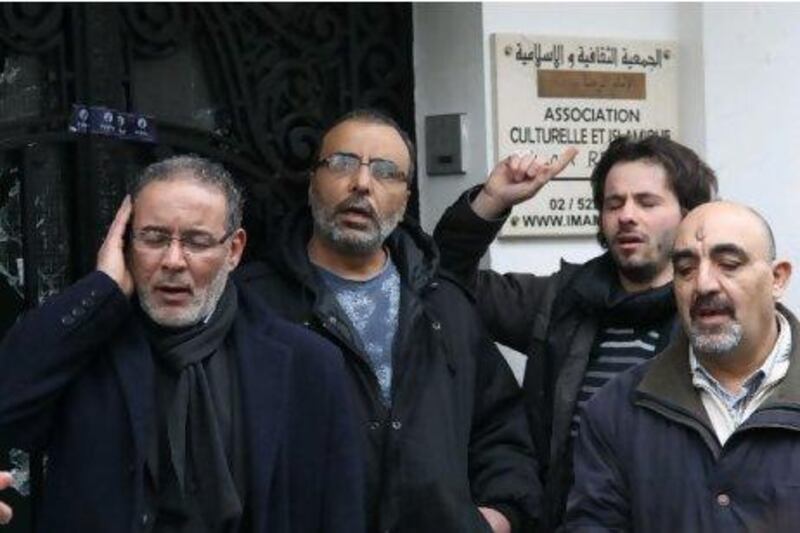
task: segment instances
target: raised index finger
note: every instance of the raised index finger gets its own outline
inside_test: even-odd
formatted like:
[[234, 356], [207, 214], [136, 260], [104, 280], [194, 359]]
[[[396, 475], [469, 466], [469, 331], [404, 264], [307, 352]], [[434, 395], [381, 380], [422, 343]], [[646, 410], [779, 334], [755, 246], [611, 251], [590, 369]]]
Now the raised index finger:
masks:
[[578, 152], [576, 148], [572, 146], [568, 146], [560, 155], [558, 159], [552, 164], [549, 173], [552, 177], [558, 174], [574, 159]]

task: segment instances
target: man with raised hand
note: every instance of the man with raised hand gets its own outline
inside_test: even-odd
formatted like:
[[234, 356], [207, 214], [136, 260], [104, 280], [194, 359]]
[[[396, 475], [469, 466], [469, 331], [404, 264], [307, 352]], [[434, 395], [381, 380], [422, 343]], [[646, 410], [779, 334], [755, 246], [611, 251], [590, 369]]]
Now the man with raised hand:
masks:
[[777, 258], [772, 232], [762, 216], [746, 206], [728, 202], [713, 202], [694, 209], [680, 225], [672, 255], [675, 293], [681, 328], [668, 348], [647, 363], [617, 377], [586, 405], [575, 453], [575, 484], [570, 494], [566, 518], [568, 531], [749, 531], [794, 532], [800, 522], [797, 481], [800, 474], [800, 325], [793, 313], [777, 302], [787, 288], [792, 269], [789, 262]]
[[389, 116], [361, 109], [338, 119], [324, 134], [309, 185], [310, 206], [287, 218], [272, 242], [274, 248], [263, 264], [248, 265], [240, 274], [249, 289], [265, 296], [283, 315], [328, 337], [342, 349], [350, 378], [348, 386], [357, 399], [358, 420], [366, 446], [368, 530], [373, 531], [451, 533], [529, 531], [528, 525], [538, 513], [540, 490], [518, 389], [511, 371], [483, 329], [468, 294], [439, 271], [437, 247], [418, 225], [403, 220], [414, 174], [414, 148], [409, 138]]
[[275, 316], [257, 295], [239, 289], [228, 277], [240, 260], [247, 236], [241, 227], [242, 195], [229, 173], [219, 165], [195, 156], [177, 156], [145, 168], [117, 213], [98, 255], [96, 270], [22, 318], [6, 336], [0, 348], [0, 432], [14, 447], [43, 451], [49, 456], [37, 529], [46, 532], [274, 532], [363, 531], [361, 462], [340, 352], [324, 339]]
[[445, 212], [434, 234], [442, 254], [442, 264], [475, 292], [481, 316], [495, 341], [528, 355], [524, 383], [525, 407], [537, 453], [542, 459], [541, 477], [545, 486], [544, 530], [554, 529], [560, 524], [572, 476], [571, 453], [582, 405], [614, 375], [653, 356], [666, 346], [674, 326], [675, 310], [672, 292], [672, 268], [669, 257], [677, 225], [688, 210], [713, 198], [716, 190], [716, 177], [693, 151], [671, 140], [656, 136], [637, 140], [618, 138], [611, 143], [591, 175], [592, 196], [601, 216], [597, 239], [609, 251], [582, 265], [562, 263], [560, 271], [550, 276], [516, 273], [501, 274], [479, 268], [479, 262], [507, 218], [511, 207], [534, 196], [546, 183], [564, 169], [576, 152], [569, 148], [554, 163], [543, 163], [533, 154], [515, 154], [496, 164], [485, 184], [466, 192]]

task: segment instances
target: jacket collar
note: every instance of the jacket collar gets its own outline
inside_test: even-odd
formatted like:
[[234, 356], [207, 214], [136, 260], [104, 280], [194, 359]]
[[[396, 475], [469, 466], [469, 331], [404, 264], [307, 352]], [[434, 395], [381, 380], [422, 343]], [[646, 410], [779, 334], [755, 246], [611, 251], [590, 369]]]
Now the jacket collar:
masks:
[[[649, 398], [705, 424], [710, 428], [711, 425], [699, 395], [693, 385], [688, 353], [688, 339], [681, 329], [675, 336], [672, 342], [665, 351], [653, 358], [635, 392], [637, 399]], [[786, 376], [783, 381], [761, 408], [769, 407], [788, 406], [800, 409], [800, 341], [800, 324], [795, 316], [782, 304], [777, 304], [775, 308], [787, 318], [792, 332], [792, 348], [790, 354], [791, 362]]]
[[800, 408], [800, 323], [793, 313], [787, 308], [781, 304], [777, 304], [778, 311], [782, 313], [787, 320], [791, 329], [792, 341], [792, 345], [789, 357], [790, 361], [789, 367], [786, 375], [775, 391], [766, 401], [762, 407], [779, 407], [783, 406], [796, 408]]
[[[419, 225], [412, 221], [405, 219], [386, 240], [386, 246], [390, 249], [391, 258], [398, 270], [402, 281], [415, 292], [429, 284], [437, 273], [439, 265], [439, 252], [432, 238], [423, 232]], [[312, 216], [309, 208], [305, 207], [296, 211], [286, 218], [278, 233], [281, 251], [265, 259], [295, 279], [299, 280], [316, 294], [317, 285], [313, 266], [309, 260], [307, 252], [307, 244], [311, 238], [313, 226]]]
[[594, 314], [603, 317], [603, 321], [609, 323], [618, 323], [626, 325], [649, 325], [670, 319], [675, 316], [675, 304], [672, 283], [635, 293], [629, 293], [624, 290], [619, 280], [617, 267], [608, 251], [584, 264], [573, 278], [570, 285], [574, 293], [573, 297], [579, 301], [582, 307]]

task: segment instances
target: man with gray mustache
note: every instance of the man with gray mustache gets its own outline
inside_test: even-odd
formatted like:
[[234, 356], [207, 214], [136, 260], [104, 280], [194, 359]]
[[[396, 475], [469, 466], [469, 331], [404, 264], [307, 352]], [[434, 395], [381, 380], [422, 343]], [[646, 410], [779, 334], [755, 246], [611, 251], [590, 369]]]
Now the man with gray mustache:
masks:
[[440, 272], [434, 241], [412, 221], [403, 220], [414, 174], [414, 149], [409, 137], [391, 118], [371, 110], [358, 110], [340, 118], [324, 133], [308, 186], [310, 210], [304, 208], [284, 220], [263, 263], [248, 264], [238, 276], [253, 291], [265, 296], [283, 316], [310, 327], [335, 343], [343, 352], [366, 450], [368, 530], [373, 531], [451, 533], [529, 531], [528, 525], [537, 512], [541, 492], [518, 389], [510, 369], [484, 331], [467, 292]]
[[797, 504], [800, 473], [800, 348], [800, 324], [792, 313], [778, 302], [788, 284], [792, 269], [790, 262], [777, 258], [772, 232], [763, 217], [747, 206], [722, 201], [705, 204], [690, 212], [679, 226], [672, 255], [676, 302], [682, 330], [666, 350], [647, 363], [621, 375], [594, 396], [585, 408], [575, 452], [575, 483], [569, 497], [566, 521], [567, 531], [796, 531], [800, 520], [800, 508]]

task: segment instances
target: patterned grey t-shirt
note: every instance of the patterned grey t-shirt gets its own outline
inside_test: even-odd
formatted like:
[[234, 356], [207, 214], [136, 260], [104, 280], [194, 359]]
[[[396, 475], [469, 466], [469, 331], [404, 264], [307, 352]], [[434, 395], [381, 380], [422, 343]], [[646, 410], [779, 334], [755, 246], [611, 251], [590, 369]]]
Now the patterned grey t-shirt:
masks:
[[398, 325], [400, 298], [400, 278], [394, 263], [389, 259], [380, 273], [365, 282], [345, 279], [321, 267], [317, 268], [322, 278], [331, 291], [353, 327], [366, 353], [381, 390], [382, 399], [385, 405], [391, 405], [392, 361], [392, 345]]

